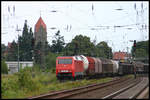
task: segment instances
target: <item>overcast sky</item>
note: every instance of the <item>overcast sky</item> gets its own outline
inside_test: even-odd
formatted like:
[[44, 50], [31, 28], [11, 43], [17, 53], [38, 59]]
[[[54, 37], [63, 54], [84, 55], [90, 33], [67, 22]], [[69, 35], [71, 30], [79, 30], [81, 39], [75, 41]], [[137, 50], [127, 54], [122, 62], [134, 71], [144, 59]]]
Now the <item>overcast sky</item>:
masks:
[[[2, 36], [1, 42], [6, 45], [14, 40], [17, 41], [17, 35], [22, 35], [22, 31], [16, 32], [17, 24], [19, 29], [23, 30], [24, 23], [26, 19], [29, 27], [32, 27], [32, 31], [34, 32], [35, 25], [41, 15], [42, 19], [43, 19], [47, 27], [47, 31], [48, 35], [47, 39], [50, 45], [51, 44], [52, 38], [57, 31], [60, 30], [60, 34], [64, 37], [66, 43], [70, 42], [75, 36], [81, 34], [90, 37], [92, 43], [96, 39], [96, 44], [102, 41], [106, 41], [110, 47], [112, 47], [113, 51], [122, 51], [127, 52], [127, 47], [129, 47], [128, 51], [130, 51], [133, 43], [128, 40], [134, 40], [141, 41], [149, 39], [149, 27], [148, 29], [149, 23], [149, 6], [148, 2], [144, 1], [142, 2], [138, 1], [134, 2], [135, 1], [128, 2], [130, 1], [122, 2], [117, 1], [101, 2], [96, 1], [94, 2], [85, 2], [77, 1], [79, 2], [71, 1], [72, 2], [64, 1], [59, 1], [47, 2], [49, 1], [41, 2], [24, 2], [26, 1], [18, 2], [1, 2], [1, 38]], [[135, 6], [136, 3], [136, 8]], [[142, 27], [143, 24], [143, 29]], [[143, 2], [143, 6], [142, 5]]]

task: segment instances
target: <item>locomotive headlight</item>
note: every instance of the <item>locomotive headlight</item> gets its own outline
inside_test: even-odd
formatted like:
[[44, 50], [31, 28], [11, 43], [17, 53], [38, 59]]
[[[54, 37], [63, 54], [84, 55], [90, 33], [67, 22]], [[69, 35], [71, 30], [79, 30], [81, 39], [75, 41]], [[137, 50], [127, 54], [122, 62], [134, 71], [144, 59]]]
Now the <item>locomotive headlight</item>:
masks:
[[68, 70], [65, 71], [68, 72]]
[[61, 72], [70, 72], [67, 70], [61, 70]]
[[59, 70], [59, 72], [71, 72], [71, 70]]

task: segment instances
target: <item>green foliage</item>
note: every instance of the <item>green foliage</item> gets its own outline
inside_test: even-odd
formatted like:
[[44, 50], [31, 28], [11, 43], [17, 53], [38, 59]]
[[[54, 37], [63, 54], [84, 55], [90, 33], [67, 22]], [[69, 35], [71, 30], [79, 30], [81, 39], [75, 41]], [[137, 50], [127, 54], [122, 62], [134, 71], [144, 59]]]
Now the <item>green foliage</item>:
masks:
[[17, 61], [18, 57], [18, 46], [16, 42], [14, 40], [11, 44], [11, 46], [12, 47], [8, 48], [8, 54], [6, 56], [6, 60], [9, 61]]
[[[46, 57], [45, 56], [47, 56], [50, 51], [50, 47], [49, 45], [48, 42], [46, 42], [44, 47], [45, 51], [42, 51], [41, 47], [42, 48], [42, 43], [40, 42], [37, 43], [37, 45], [36, 44], [34, 49], [34, 58], [35, 58], [35, 62], [36, 64], [42, 65], [42, 60], [44, 60], [45, 61]], [[44, 55], [42, 55], [44, 53]], [[43, 57], [44, 56], [44, 57]]]
[[36, 64], [41, 64], [41, 53], [42, 53], [40, 49], [41, 49], [41, 42], [38, 42], [37, 45], [35, 45], [34, 53], [35, 61]]
[[5, 58], [5, 54], [4, 56], [6, 49], [6, 48], [5, 44], [1, 44], [1, 60]]
[[55, 34], [54, 38], [56, 39], [52, 40], [51, 52], [52, 51], [54, 53], [58, 53], [62, 52], [63, 49], [65, 44], [64, 41], [64, 37], [60, 35], [60, 31], [58, 30], [59, 31]]
[[32, 52], [33, 48], [32, 45], [32, 41], [33, 35], [32, 28], [30, 28], [30, 31], [27, 26], [27, 22], [25, 20], [25, 24], [24, 24], [22, 36], [19, 36], [18, 43], [17, 44], [14, 40], [11, 44], [11, 46], [12, 47], [8, 48], [8, 55], [6, 55], [6, 60], [9, 61], [17, 61], [18, 59], [18, 44], [19, 42], [19, 56], [20, 54], [19, 59], [21, 61], [31, 61], [32, 59], [32, 55], [33, 57]]
[[67, 56], [76, 55], [83, 55], [88, 56], [101, 57], [108, 58], [112, 58], [112, 49], [108, 46], [106, 42], [104, 42], [104, 41], [97, 44], [96, 46], [91, 42], [89, 37], [80, 35], [77, 35], [71, 42], [67, 44], [65, 48], [63, 53], [65, 53], [63, 54]]
[[[37, 65], [35, 68], [35, 66], [32, 68], [26, 68], [20, 72], [12, 75], [2, 75], [1, 92], [2, 97], [3, 99], [14, 98], [25, 98], [33, 96], [47, 93], [52, 91], [56, 91], [60, 90], [69, 89], [77, 87], [91, 84], [96, 83], [102, 83], [107, 82], [112, 80], [113, 79], [109, 77], [107, 78], [94, 79], [88, 80], [84, 79], [84, 80], [73, 81], [69, 81], [61, 83], [57, 80], [56, 75], [55, 73], [51, 73], [52, 71], [52, 69], [51, 69], [47, 72], [42, 72], [37, 69]], [[31, 73], [35, 73], [35, 77], [31, 77]], [[132, 79], [131, 75], [129, 76], [124, 76], [127, 77], [131, 77]], [[24, 82], [26, 83], [23, 83]]]
[[20, 72], [18, 74], [18, 83], [20, 87], [29, 89], [31, 91], [36, 89], [37, 88], [35, 83], [32, 79], [32, 73], [31, 75], [32, 69], [31, 68], [25, 67], [24, 69], [20, 70]]
[[[18, 79], [16, 75], [9, 75], [5, 76], [2, 76], [2, 79], [1, 84], [2, 82], [1, 86], [2, 90], [1, 88], [2, 92], [2, 96], [4, 96], [4, 97], [8, 95], [13, 95], [15, 92], [16, 91], [18, 90], [19, 90]], [[15, 91], [14, 91], [14, 90], [15, 90]]]
[[48, 43], [47, 41], [45, 44], [45, 55], [49, 55], [48, 54], [51, 50], [51, 48], [49, 44]]
[[31, 69], [35, 72], [38, 71], [38, 73], [41, 69], [39, 64], [34, 64], [33, 68]]
[[57, 54], [49, 52], [47, 56], [46, 57], [46, 62], [45, 60], [46, 64], [46, 68], [51, 69], [51, 68], [55, 68], [56, 66], [56, 59], [59, 55], [60, 57], [60, 54]]
[[6, 62], [5, 64], [5, 60], [2, 60], [1, 63], [1, 73], [6, 74], [8, 74], [8, 68]]
[[135, 55], [138, 59], [138, 57], [144, 57], [142, 58], [147, 57], [149, 57], [149, 39], [148, 41], [144, 41], [138, 42], [136, 44], [136, 48], [134, 48], [132, 45], [132, 50], [131, 51], [133, 56], [134, 52], [134, 49], [136, 49], [135, 51]]
[[90, 43], [90, 38], [86, 36], [78, 35], [70, 42], [72, 43], [68, 43], [65, 48], [64, 50], [65, 52], [66, 50], [65, 55], [69, 56], [67, 55], [81, 55], [81, 54], [89, 56], [94, 56], [94, 54], [93, 50], [95, 50], [94, 44], [91, 42]]
[[33, 48], [32, 45], [32, 41], [33, 35], [32, 28], [30, 28], [30, 31], [27, 26], [27, 22], [26, 21], [23, 28], [23, 32], [22, 36], [19, 37], [19, 49], [20, 53], [19, 51], [20, 59], [22, 61], [32, 61], [32, 56], [33, 56], [32, 52]]
[[101, 42], [96, 45], [97, 49], [97, 56], [99, 57], [108, 58], [112, 58], [113, 53], [112, 55], [112, 49], [108, 46], [106, 42], [103, 41]]

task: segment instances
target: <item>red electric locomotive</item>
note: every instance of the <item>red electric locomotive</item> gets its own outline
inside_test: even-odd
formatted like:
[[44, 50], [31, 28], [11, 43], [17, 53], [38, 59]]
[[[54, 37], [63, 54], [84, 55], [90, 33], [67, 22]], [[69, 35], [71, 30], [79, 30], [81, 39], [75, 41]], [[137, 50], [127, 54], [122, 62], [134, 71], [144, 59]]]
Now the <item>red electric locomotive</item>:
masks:
[[75, 56], [66, 57], [68, 56], [64, 57], [57, 57], [56, 62], [56, 75], [58, 80], [65, 79], [74, 79], [78, 77], [82, 77], [84, 73], [83, 74], [84, 70], [84, 66], [83, 61], [79, 58], [81, 57]]

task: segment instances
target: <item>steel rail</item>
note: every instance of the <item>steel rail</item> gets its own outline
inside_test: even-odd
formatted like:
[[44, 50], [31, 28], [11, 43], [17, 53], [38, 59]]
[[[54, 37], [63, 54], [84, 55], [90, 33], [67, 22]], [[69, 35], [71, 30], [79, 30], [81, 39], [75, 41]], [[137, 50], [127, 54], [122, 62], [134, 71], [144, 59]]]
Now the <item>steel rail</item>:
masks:
[[138, 84], [139, 84], [139, 81], [139, 80], [135, 82], [137, 83], [132, 83], [132, 84], [117, 91], [106, 96], [101, 99], [111, 99], [116, 96], [124, 92], [132, 87], [133, 87]]
[[146, 89], [149, 85], [147, 82], [147, 86], [146, 84], [142, 90], [141, 90], [136, 94], [130, 97], [129, 99], [135, 99]]
[[[105, 83], [99, 83], [92, 85], [94, 84], [90, 85], [77, 88], [74, 88], [70, 90], [59, 91], [57, 92], [46, 94], [34, 97], [30, 97], [27, 99], [36, 99], [49, 98], [53, 98], [58, 99], [62, 98], [60, 99], [64, 98], [74, 95], [75, 95], [89, 91], [94, 90], [99, 88], [103, 88], [114, 84], [129, 80], [129, 78], [125, 78], [121, 79], [116, 79], [112, 81]], [[97, 88], [94, 88], [91, 87], [93, 87], [95, 87]], [[89, 89], [91, 88], [92, 88], [93, 89]], [[97, 87], [96, 86], [99, 86]], [[83, 90], [84, 89], [86, 90]], [[82, 90], [84, 91], [81, 91]]]

